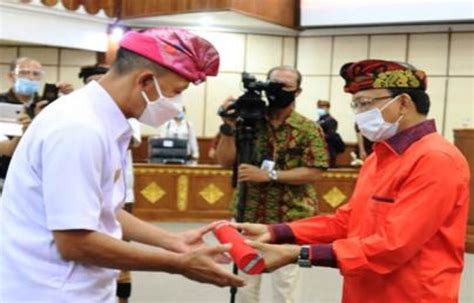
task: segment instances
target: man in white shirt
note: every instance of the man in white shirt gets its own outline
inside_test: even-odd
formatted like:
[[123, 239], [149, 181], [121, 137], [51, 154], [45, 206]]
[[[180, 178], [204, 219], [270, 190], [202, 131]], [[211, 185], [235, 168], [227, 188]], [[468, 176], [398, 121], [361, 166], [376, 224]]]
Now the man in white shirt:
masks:
[[[179, 234], [170, 233], [142, 221], [122, 210], [126, 192], [125, 170], [127, 148], [131, 138], [131, 130], [126, 118], [134, 117], [156, 127], [175, 116], [179, 97], [192, 81], [195, 85], [206, 80], [206, 76], [217, 74], [219, 60], [217, 52], [209, 42], [184, 30], [169, 28], [156, 28], [138, 32], [128, 32], [121, 41], [117, 58], [109, 72], [101, 78], [51, 104], [32, 122], [19, 144], [13, 157], [0, 204], [0, 298], [2, 302], [115, 302], [115, 284], [117, 269], [159, 271], [180, 274], [197, 281], [222, 286], [242, 286], [244, 281], [219, 267], [214, 258], [229, 250], [228, 246], [206, 246], [201, 237], [211, 229], [211, 225]], [[145, 244], [138, 245], [120, 240], [125, 239]]]
[[199, 149], [196, 135], [193, 127], [190, 121], [186, 120], [185, 115], [185, 108], [183, 107], [181, 111], [173, 118], [175, 119], [170, 120], [163, 125], [160, 130], [160, 138], [174, 138], [183, 139], [188, 141], [187, 150], [188, 148], [189, 163], [196, 163], [199, 158]]

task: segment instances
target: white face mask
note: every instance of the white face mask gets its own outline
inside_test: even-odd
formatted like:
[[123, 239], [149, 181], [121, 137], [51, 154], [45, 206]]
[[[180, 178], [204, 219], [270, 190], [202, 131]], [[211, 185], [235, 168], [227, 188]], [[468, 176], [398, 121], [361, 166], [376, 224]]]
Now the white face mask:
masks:
[[180, 108], [182, 108], [182, 96], [183, 95], [179, 94], [174, 97], [170, 98], [163, 95], [159, 86], [158, 82], [154, 76], [153, 78], [154, 84], [159, 96], [155, 101], [150, 101], [148, 97], [144, 91], [141, 92], [143, 97], [147, 103], [145, 109], [141, 115], [138, 120], [143, 123], [153, 127], [158, 127], [168, 121], [172, 119], [180, 112]]
[[402, 115], [396, 122], [392, 123], [385, 121], [382, 115], [382, 111], [389, 105], [399, 98], [395, 97], [380, 109], [379, 108], [375, 108], [365, 112], [359, 113], [355, 115], [355, 119], [358, 126], [362, 135], [371, 141], [376, 142], [380, 142], [388, 139], [396, 134], [400, 121], [403, 117]]

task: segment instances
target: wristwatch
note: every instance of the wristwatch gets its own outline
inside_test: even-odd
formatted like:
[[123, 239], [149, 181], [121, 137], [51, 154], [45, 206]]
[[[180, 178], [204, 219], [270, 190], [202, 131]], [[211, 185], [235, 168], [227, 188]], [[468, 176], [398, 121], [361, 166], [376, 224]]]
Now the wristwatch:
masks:
[[300, 253], [298, 259], [298, 265], [301, 267], [312, 267], [311, 258], [310, 246], [308, 245], [303, 245], [300, 250]]
[[269, 171], [268, 175], [271, 181], [277, 181], [278, 179], [277, 171], [273, 169], [274, 170]]
[[229, 124], [225, 123], [220, 126], [220, 133], [226, 136], [233, 136], [235, 134], [235, 130], [234, 127]]

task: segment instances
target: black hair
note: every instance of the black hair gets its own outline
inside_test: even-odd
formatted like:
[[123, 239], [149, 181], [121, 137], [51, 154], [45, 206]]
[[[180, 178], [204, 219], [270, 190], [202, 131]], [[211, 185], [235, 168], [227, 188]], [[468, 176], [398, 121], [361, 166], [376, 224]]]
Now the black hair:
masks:
[[81, 67], [78, 77], [82, 79], [85, 84], [87, 80], [90, 76], [98, 75], [106, 74], [109, 68], [105, 66], [102, 66], [97, 64], [95, 65], [89, 66], [85, 66]]
[[154, 62], [134, 52], [127, 50], [123, 48], [119, 48], [117, 52], [116, 59], [112, 65], [112, 69], [114, 69], [118, 74], [122, 74], [127, 73], [136, 69], [145, 68], [152, 69], [156, 74], [161, 75], [167, 70]]
[[295, 73], [297, 77], [296, 81], [297, 83], [297, 88], [298, 90], [301, 89], [302, 77], [302, 75], [297, 69], [290, 66], [278, 66], [271, 69], [267, 72], [267, 80], [269, 80], [272, 73], [277, 70], [280, 71], [291, 71]]
[[395, 97], [402, 94], [406, 94], [410, 96], [415, 105], [416, 109], [419, 114], [426, 115], [428, 114], [430, 107], [430, 100], [429, 96], [425, 91], [420, 89], [404, 88], [389, 88], [388, 90], [391, 95], [391, 96]]

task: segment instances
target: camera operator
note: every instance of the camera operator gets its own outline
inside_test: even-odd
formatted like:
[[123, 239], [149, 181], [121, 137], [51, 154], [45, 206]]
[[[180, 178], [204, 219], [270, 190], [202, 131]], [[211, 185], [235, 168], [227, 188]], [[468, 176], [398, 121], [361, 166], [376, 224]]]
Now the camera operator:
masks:
[[[23, 104], [25, 109], [18, 117], [18, 121], [23, 127], [23, 133], [27, 129], [32, 119], [49, 103], [41, 98], [38, 94], [39, 85], [44, 73], [41, 63], [31, 58], [25, 57], [21, 57], [11, 61], [7, 78], [11, 84], [11, 88], [7, 92], [0, 94], [0, 102], [15, 104]], [[2, 185], [8, 169], [11, 158], [19, 142], [21, 137], [15, 136], [4, 136], [0, 141], [0, 192], [1, 194]], [[72, 92], [73, 88], [71, 84], [65, 83], [57, 83], [56, 85], [59, 91], [64, 94]]]
[[[255, 148], [252, 155], [252, 164], [241, 164], [238, 168], [238, 182], [247, 182], [248, 189], [243, 219], [245, 222], [272, 223], [291, 221], [311, 216], [317, 212], [317, 202], [315, 190], [313, 185], [323, 169], [328, 167], [328, 157], [322, 130], [316, 123], [295, 112], [295, 99], [301, 92], [301, 74], [294, 67], [280, 66], [270, 70], [267, 75], [267, 79], [273, 82], [281, 82], [283, 86], [274, 98], [269, 98], [269, 104], [265, 118], [257, 122], [255, 133]], [[296, 265], [290, 265], [272, 273], [272, 283], [274, 302], [294, 302], [294, 292], [298, 277], [298, 269]], [[216, 159], [223, 167], [232, 167], [236, 160], [237, 153], [235, 135], [236, 119], [225, 118], [224, 123], [221, 127], [221, 136], [216, 151]], [[237, 301], [247, 303], [258, 302], [261, 276], [251, 276], [241, 273], [246, 281], [246, 286], [240, 289], [237, 295]], [[222, 106], [225, 111], [234, 101], [229, 97]], [[234, 209], [238, 199], [239, 191], [234, 197]]]

